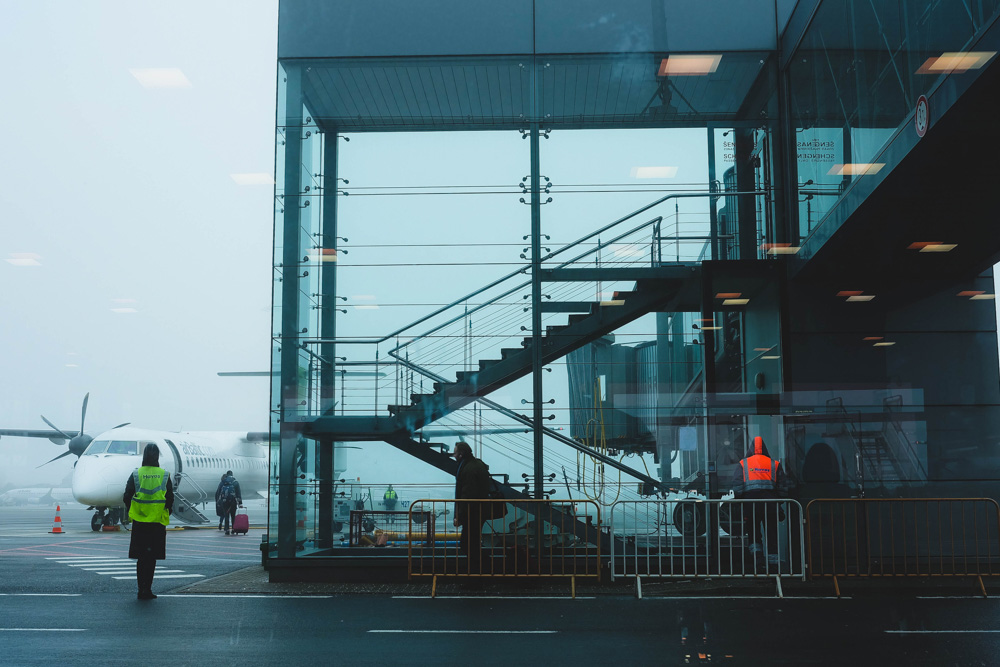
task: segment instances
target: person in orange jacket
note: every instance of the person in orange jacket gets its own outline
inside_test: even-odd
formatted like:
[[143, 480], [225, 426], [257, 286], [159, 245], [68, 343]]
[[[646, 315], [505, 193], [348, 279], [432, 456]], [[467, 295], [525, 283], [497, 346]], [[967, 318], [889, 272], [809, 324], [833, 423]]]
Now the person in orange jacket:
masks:
[[[746, 458], [741, 459], [735, 471], [732, 489], [737, 499], [768, 499], [781, 498], [787, 496], [787, 484], [786, 477], [779, 461], [771, 458], [768, 453], [762, 437], [757, 436], [748, 450]], [[749, 550], [758, 565], [762, 565], [766, 557], [761, 540], [766, 538], [767, 550], [773, 554], [777, 553], [778, 522], [785, 519], [785, 513], [780, 503], [743, 503], [743, 524], [744, 534], [749, 544]]]

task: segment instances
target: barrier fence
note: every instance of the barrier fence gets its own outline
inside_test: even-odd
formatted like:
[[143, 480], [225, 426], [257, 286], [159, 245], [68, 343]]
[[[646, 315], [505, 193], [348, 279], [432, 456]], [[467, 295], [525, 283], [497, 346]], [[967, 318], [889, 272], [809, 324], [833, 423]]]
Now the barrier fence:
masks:
[[[436, 534], [444, 527], [451, 531], [462, 531], [458, 543], [438, 540], [410, 540], [409, 545], [409, 577], [433, 577], [432, 596], [436, 593], [437, 577], [479, 578], [556, 577], [570, 578], [573, 596], [577, 577], [600, 578], [600, 507], [593, 501], [528, 500], [487, 500], [465, 501], [450, 499], [421, 499], [411, 503], [409, 510], [409, 532]], [[419, 521], [423, 517], [429, 517], [426, 526]], [[457, 516], [461, 527], [453, 526]]]
[[1000, 507], [995, 500], [987, 498], [941, 498], [909, 499], [816, 499], [807, 504], [807, 561], [810, 578], [831, 577], [839, 595], [838, 577], [947, 577], [968, 576], [977, 577], [983, 596], [985, 592], [981, 576], [1000, 576]]
[[611, 578], [634, 577], [641, 597], [641, 578], [776, 578], [780, 594], [780, 577], [805, 578], [802, 556], [804, 550], [803, 511], [799, 502], [787, 499], [732, 500], [687, 499], [683, 500], [658, 500], [618, 501], [611, 506]]

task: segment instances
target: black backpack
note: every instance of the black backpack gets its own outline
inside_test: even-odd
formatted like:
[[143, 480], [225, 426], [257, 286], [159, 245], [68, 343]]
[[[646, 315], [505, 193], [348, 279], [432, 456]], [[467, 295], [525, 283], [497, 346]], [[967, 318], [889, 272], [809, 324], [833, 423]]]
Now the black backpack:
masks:
[[235, 499], [235, 489], [233, 483], [233, 477], [227, 476], [225, 480], [223, 480], [220, 495], [220, 500], [222, 503], [227, 505], [232, 503]]

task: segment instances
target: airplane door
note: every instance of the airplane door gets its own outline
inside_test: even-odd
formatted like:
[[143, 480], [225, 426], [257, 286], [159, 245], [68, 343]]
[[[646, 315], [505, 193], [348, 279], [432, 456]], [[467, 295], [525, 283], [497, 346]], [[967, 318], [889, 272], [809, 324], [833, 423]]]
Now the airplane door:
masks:
[[168, 446], [173, 457], [175, 473], [174, 480], [174, 491], [176, 492], [179, 487], [183, 472], [182, 467], [182, 458], [173, 442], [165, 438], [165, 442]]

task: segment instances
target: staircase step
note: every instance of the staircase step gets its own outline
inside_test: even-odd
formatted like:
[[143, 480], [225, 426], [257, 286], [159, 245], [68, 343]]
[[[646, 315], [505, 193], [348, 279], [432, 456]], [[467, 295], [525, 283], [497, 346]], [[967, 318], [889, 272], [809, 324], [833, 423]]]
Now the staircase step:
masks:
[[546, 336], [551, 337], [558, 334], [569, 327], [566, 325], [555, 325], [553, 326], [546, 326]]
[[410, 394], [411, 404], [415, 405], [426, 399], [431, 398], [435, 395], [431, 394], [415, 394]]
[[572, 325], [580, 322], [592, 316], [589, 314], [573, 314], [568, 317], [568, 325]]
[[543, 302], [541, 306], [541, 312], [561, 312], [568, 313], [589, 312], [594, 302], [582, 302]]
[[500, 362], [500, 360], [492, 359], [484, 359], [479, 361], [480, 372], [481, 372], [494, 365]]

